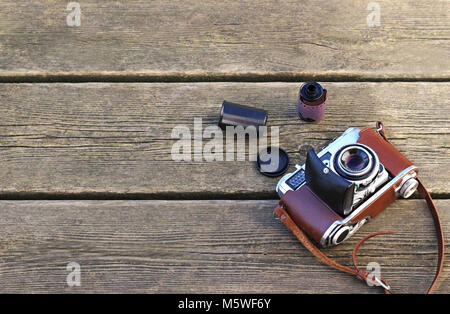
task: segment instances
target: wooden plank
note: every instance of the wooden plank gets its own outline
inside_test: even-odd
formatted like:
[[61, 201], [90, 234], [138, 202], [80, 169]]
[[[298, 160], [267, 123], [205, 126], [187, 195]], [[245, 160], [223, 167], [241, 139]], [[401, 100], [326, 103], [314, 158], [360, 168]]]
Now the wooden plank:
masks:
[[[0, 201], [0, 293], [23, 292], [39, 293], [44, 292], [80, 292], [201, 293], [382, 293], [379, 289], [370, 288], [356, 279], [322, 264], [297, 242], [295, 238], [271, 213], [277, 201], [212, 201]], [[351, 251], [357, 240], [371, 232], [385, 230], [397, 230], [398, 234], [376, 237], [366, 242], [358, 254], [358, 262], [362, 268], [372, 261], [381, 265], [381, 273], [392, 285], [394, 293], [423, 293], [431, 282], [437, 258], [435, 234], [431, 216], [422, 200], [398, 201], [360, 231], [358, 235], [339, 246], [326, 249], [326, 254], [346, 265], [351, 265]], [[66, 283], [67, 271], [66, 266], [70, 261], [81, 265], [81, 287], [68, 287]], [[450, 229], [450, 200], [437, 200], [445, 233]], [[450, 259], [446, 258], [444, 271], [437, 292], [449, 293]]]
[[271, 1], [200, 1], [190, 0], [154, 1], [131, 0], [109, 1], [87, 0], [81, 2], [81, 27], [67, 27], [67, 2], [46, 0], [29, 0], [23, 1], [3, 0], [0, 5], [0, 75], [3, 80], [31, 77], [43, 80], [84, 78], [84, 80], [121, 79], [122, 75], [138, 80], [182, 75], [200, 80], [237, 75], [247, 79], [253, 79], [269, 74], [277, 73], [279, 78], [287, 79], [298, 76], [337, 79], [382, 79], [386, 78], [415, 79], [446, 79], [450, 77], [449, 39], [450, 35], [449, 2], [445, 0], [429, 0], [425, 1], [403, 0], [399, 1], [379, 0], [381, 25], [377, 27], [368, 27], [367, 17], [370, 13], [367, 1], [349, 1], [344, 3], [340, 0], [300, 1], [295, 0]]
[[268, 126], [280, 126], [280, 146], [289, 152], [292, 164], [304, 162], [308, 147], [318, 149], [349, 127], [374, 127], [375, 120], [383, 120], [393, 144], [416, 164], [426, 185], [433, 193], [445, 196], [449, 193], [450, 162], [448, 140], [450, 129], [449, 83], [325, 83], [330, 97], [326, 119], [318, 125], [299, 121], [295, 105], [299, 84], [287, 83], [202, 83], [194, 84], [0, 84], [0, 192], [2, 197], [46, 194], [75, 197], [79, 195], [102, 195], [168, 198], [253, 197], [276, 198], [274, 188], [278, 180], [260, 175], [252, 161], [195, 162], [174, 162], [171, 156], [172, 145], [179, 140], [170, 138], [174, 126], [185, 125], [193, 132], [194, 117], [203, 118], [203, 127], [217, 124], [219, 111], [223, 99], [266, 109], [269, 115]]
[[223, 99], [266, 109], [269, 115], [268, 126], [280, 126], [280, 146], [289, 152], [292, 164], [304, 162], [307, 150], [311, 146], [318, 149], [349, 127], [374, 127], [376, 119], [384, 121], [392, 142], [417, 165], [425, 184], [433, 193], [444, 195], [449, 193], [450, 162], [448, 140], [450, 129], [449, 83], [324, 83], [330, 95], [326, 119], [318, 125], [299, 121], [295, 104], [299, 84], [283, 83], [202, 83], [195, 84], [0, 84], [0, 192], [3, 197], [11, 196], [48, 194], [73, 197], [84, 194], [146, 197], [192, 198], [227, 197], [253, 197], [276, 198], [274, 190], [277, 180], [260, 175], [252, 161], [195, 162], [174, 162], [171, 156], [172, 145], [179, 140], [171, 138], [172, 128], [183, 124], [193, 132], [194, 117], [203, 118], [203, 127], [217, 124], [220, 107]]

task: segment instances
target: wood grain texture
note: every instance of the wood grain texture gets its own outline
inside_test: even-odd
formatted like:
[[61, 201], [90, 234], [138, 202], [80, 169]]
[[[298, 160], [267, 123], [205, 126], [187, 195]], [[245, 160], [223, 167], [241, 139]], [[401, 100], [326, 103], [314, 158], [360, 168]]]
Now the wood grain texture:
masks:
[[272, 1], [268, 0], [256, 1], [203, 1], [189, 0], [155, 1], [133, 0], [108, 1], [88, 0], [81, 1], [81, 27], [67, 27], [67, 2], [51, 0], [29, 0], [23, 1], [3, 0], [0, 4], [0, 76], [4, 79], [10, 77], [31, 76], [51, 78], [55, 75], [106, 78], [124, 75], [134, 77], [158, 75], [178, 75], [219, 76], [242, 74], [263, 75], [274, 73], [293, 75], [362, 79], [367, 78], [405, 78], [448, 79], [450, 75], [449, 41], [450, 35], [449, 2], [445, 0], [429, 0], [425, 1], [403, 0], [399, 1], [379, 0], [381, 11], [381, 26], [372, 28], [367, 25], [368, 1], [342, 1], [338, 0], [302, 1], [294, 0]]
[[203, 127], [217, 125], [222, 99], [266, 109], [269, 115], [268, 126], [280, 126], [280, 146], [290, 153], [291, 164], [304, 163], [307, 150], [311, 147], [318, 149], [350, 127], [374, 127], [376, 119], [384, 121], [390, 138], [395, 146], [417, 165], [425, 184], [433, 193], [445, 195], [450, 192], [448, 181], [450, 174], [449, 144], [450, 94], [449, 83], [325, 83], [329, 96], [326, 119], [318, 125], [301, 122], [296, 111], [296, 100], [299, 84], [283, 83], [203, 83], [193, 84], [0, 84], [0, 192], [3, 196], [38, 193], [47, 193], [72, 197], [85, 193], [123, 195], [178, 198], [241, 197], [276, 198], [274, 190], [277, 179], [261, 176], [247, 156], [245, 161], [199, 162], [174, 162], [171, 156], [172, 145], [179, 140], [170, 138], [174, 126], [184, 125], [193, 132], [194, 117], [203, 118]]
[[[382, 293], [379, 289], [370, 288], [356, 279], [322, 264], [297, 242], [295, 238], [271, 213], [277, 201], [212, 201], [0, 201], [0, 292], [56, 292], [76, 292], [211, 293]], [[358, 254], [358, 262], [362, 268], [370, 262], [381, 264], [381, 273], [392, 285], [394, 293], [423, 293], [431, 282], [437, 258], [436, 243], [432, 219], [423, 200], [398, 201], [341, 246], [325, 249], [326, 254], [346, 265], [351, 265], [351, 251], [357, 240], [371, 232], [385, 230], [397, 230], [398, 234], [376, 237], [366, 242]], [[66, 282], [68, 262], [78, 262], [81, 267], [81, 287], [68, 287]], [[446, 236], [450, 228], [450, 200], [437, 200]], [[441, 281], [436, 292], [449, 293], [450, 258], [447, 258]]]

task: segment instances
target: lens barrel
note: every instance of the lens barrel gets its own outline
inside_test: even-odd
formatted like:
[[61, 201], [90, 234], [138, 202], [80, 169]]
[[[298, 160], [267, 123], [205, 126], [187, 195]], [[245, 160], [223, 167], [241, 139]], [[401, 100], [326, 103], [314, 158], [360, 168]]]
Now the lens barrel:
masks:
[[371, 163], [371, 159], [369, 154], [364, 150], [360, 148], [350, 148], [342, 152], [341, 156], [339, 161], [341, 166], [347, 171], [351, 173], [359, 173], [367, 169]]
[[365, 181], [369, 181], [375, 177], [378, 172], [379, 166], [379, 160], [375, 153], [367, 146], [360, 144], [352, 144], [342, 147], [333, 157], [333, 165], [336, 172], [344, 178], [354, 182]]

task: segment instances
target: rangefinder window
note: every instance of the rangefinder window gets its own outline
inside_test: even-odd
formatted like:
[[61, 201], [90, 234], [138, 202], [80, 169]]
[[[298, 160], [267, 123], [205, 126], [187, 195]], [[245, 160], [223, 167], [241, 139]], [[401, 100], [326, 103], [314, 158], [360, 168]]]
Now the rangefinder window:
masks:
[[295, 191], [296, 190], [305, 182], [305, 173], [303, 169], [301, 169], [297, 172], [290, 178], [286, 181], [287, 185], [293, 190]]

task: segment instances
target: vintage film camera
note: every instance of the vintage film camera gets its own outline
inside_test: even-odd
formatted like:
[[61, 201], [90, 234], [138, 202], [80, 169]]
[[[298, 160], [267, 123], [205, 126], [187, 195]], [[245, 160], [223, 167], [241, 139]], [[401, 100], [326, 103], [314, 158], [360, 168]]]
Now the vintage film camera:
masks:
[[305, 165], [296, 165], [297, 170], [284, 176], [278, 183], [276, 189], [281, 199], [280, 203], [285, 209], [295, 223], [313, 239], [322, 246], [337, 245], [350, 237], [362, 226], [380, 213], [399, 197], [408, 198], [415, 192], [419, 184], [416, 179], [417, 173], [416, 167], [379, 133], [382, 129], [381, 125], [377, 131], [369, 128], [362, 130], [355, 128], [349, 128], [339, 137], [332, 142], [317, 154], [311, 149], [308, 154]]

